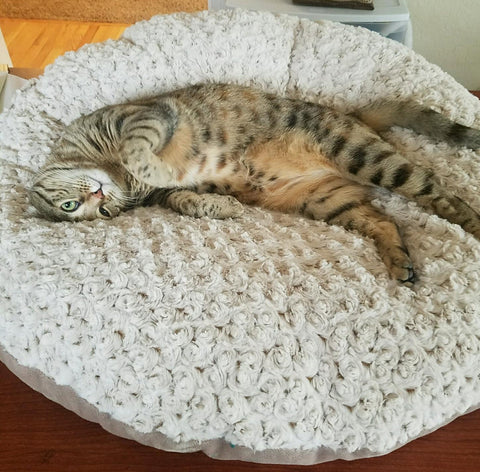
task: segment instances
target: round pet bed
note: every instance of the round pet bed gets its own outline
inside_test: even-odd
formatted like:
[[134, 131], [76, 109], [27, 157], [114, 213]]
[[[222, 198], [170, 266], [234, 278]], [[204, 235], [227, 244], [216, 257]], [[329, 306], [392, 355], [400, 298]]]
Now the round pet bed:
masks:
[[[49, 397], [117, 434], [163, 449], [183, 452], [202, 450], [211, 457], [263, 462], [309, 464], [340, 458], [351, 459], [384, 454], [480, 406], [480, 243], [461, 229], [396, 196], [379, 194], [377, 201], [401, 225], [420, 279], [412, 289], [391, 281], [371, 241], [339, 227], [250, 207], [241, 218], [231, 220], [193, 219], [159, 207], [135, 209], [109, 221], [54, 223], [40, 219], [29, 206], [25, 187], [61, 133], [56, 120], [67, 123], [102, 106], [205, 81], [254, 85], [276, 93], [322, 102], [349, 111], [379, 98], [414, 98], [465, 124], [480, 127], [480, 102], [445, 73], [405, 47], [366, 30], [327, 22], [319, 23], [266, 13], [233, 10], [160, 16], [128, 28], [120, 40], [90, 45], [64, 56], [18, 94], [12, 107], [0, 117], [1, 142], [0, 358], [19, 378]], [[388, 136], [405, 154], [434, 169], [446, 187], [454, 189], [475, 208], [480, 210], [480, 156], [467, 149], [455, 149], [402, 129], [393, 129]]]

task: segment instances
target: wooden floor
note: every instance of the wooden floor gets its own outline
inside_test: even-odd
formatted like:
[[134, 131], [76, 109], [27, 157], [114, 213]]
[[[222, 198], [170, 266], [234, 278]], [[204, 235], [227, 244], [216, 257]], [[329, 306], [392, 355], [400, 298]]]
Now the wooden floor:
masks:
[[[206, 471], [213, 472], [284, 472], [298, 470], [329, 472], [478, 472], [480, 468], [480, 410], [460, 418], [443, 428], [425, 437], [421, 438], [386, 456], [350, 462], [338, 461], [311, 467], [275, 466], [212, 460], [201, 453], [189, 454], [166, 453], [111, 435], [95, 424], [89, 423], [30, 389], [0, 364], [0, 472], [153, 472], [157, 471], [200, 472]], [[127, 25], [6, 19], [0, 19], [0, 27], [4, 35], [14, 66], [19, 67], [43, 68], [65, 51], [77, 49], [85, 43], [119, 37]]]
[[109, 39], [117, 39], [128, 25], [122, 24], [97, 23], [36, 20], [28, 20], [0, 18], [0, 28], [2, 32], [14, 66], [20, 68], [37, 68], [42, 69], [47, 65], [53, 62], [55, 58], [67, 51], [75, 50], [87, 43], [103, 41]]

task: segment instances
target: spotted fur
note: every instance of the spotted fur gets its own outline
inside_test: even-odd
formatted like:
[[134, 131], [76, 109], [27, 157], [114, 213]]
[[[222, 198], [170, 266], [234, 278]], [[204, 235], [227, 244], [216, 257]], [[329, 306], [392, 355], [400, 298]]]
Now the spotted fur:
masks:
[[410, 257], [394, 222], [371, 205], [371, 188], [378, 186], [397, 192], [432, 210], [480, 238], [480, 216], [459, 198], [442, 188], [432, 172], [410, 161], [379, 136], [378, 132], [393, 125], [405, 126], [455, 145], [480, 148], [480, 131], [454, 123], [434, 111], [406, 102], [383, 102], [353, 115], [346, 115], [321, 105], [272, 95], [251, 88], [219, 84], [188, 87], [145, 100], [107, 107], [74, 121], [67, 129], [45, 166], [39, 171], [29, 192], [31, 201], [44, 216], [56, 220], [75, 220], [117, 216], [121, 211], [140, 205], [159, 203], [191, 216], [222, 218], [241, 215], [242, 206], [239, 202], [287, 212], [294, 212], [353, 230], [372, 238], [391, 275], [402, 282], [411, 283], [415, 277]]

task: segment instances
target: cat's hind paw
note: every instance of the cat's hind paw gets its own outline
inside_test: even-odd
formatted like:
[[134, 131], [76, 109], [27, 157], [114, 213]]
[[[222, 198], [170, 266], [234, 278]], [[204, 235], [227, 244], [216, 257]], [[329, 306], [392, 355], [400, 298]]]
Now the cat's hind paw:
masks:
[[407, 286], [411, 286], [416, 282], [417, 278], [414, 270], [413, 265], [408, 253], [404, 247], [391, 247], [388, 252], [383, 255], [383, 259], [392, 278]]

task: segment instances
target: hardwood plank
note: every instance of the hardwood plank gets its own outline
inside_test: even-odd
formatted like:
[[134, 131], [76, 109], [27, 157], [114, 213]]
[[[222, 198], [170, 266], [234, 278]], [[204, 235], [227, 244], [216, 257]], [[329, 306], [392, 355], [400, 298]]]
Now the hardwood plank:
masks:
[[457, 472], [477, 472], [480, 461], [480, 410], [460, 418], [428, 436], [418, 439], [398, 450], [381, 457], [350, 462], [336, 461], [314, 466], [302, 467], [260, 464], [232, 461], [220, 461], [209, 458], [202, 453], [181, 454], [164, 452], [117, 437], [103, 430], [99, 425], [85, 421], [71, 412], [45, 398], [18, 380], [4, 365], [0, 363], [0, 472], [32, 471], [39, 472], [114, 472], [131, 470], [137, 472], [170, 472], [174, 470], [180, 472], [226, 472], [289, 472], [293, 470], [331, 472], [435, 472], [451, 470]]
[[11, 39], [14, 35], [19, 33], [18, 22], [22, 20], [9, 21], [5, 21], [4, 22], [2, 18], [0, 18], [0, 29], [1, 29], [4, 36], [9, 36]]
[[117, 39], [123, 32], [128, 25], [122, 24], [65, 21], [45, 20], [28, 20], [8, 18], [0, 18], [0, 28], [3, 34], [13, 63], [15, 67], [43, 68], [54, 61], [58, 56], [63, 54], [67, 51], [76, 50], [87, 43], [104, 41], [108, 39]]

